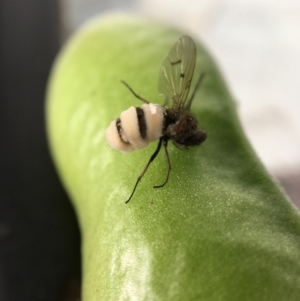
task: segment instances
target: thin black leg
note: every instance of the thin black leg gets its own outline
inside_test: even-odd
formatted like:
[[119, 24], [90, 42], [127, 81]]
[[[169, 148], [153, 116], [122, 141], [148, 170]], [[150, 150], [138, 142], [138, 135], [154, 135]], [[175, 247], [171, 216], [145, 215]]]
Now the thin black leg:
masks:
[[143, 102], [147, 104], [149, 104], [149, 101], [148, 101], [140, 96], [134, 92], [134, 91], [125, 81], [121, 80], [121, 84], [122, 82], [131, 92], [134, 96]]
[[146, 172], [148, 168], [151, 163], [156, 157], [159, 152], [160, 151], [163, 140], [163, 138], [160, 138], [158, 145], [155, 151], [152, 155], [150, 159], [142, 172], [137, 179], [136, 183], [131, 194], [129, 198], [125, 203], [127, 204], [131, 199], [135, 191], [138, 184]]
[[163, 140], [163, 144], [165, 151], [167, 161], [168, 165], [168, 170], [166, 178], [163, 184], [152, 187], [154, 188], [160, 188], [162, 187], [168, 182], [169, 176], [171, 169], [171, 164], [167, 148], [168, 144], [168, 140]]

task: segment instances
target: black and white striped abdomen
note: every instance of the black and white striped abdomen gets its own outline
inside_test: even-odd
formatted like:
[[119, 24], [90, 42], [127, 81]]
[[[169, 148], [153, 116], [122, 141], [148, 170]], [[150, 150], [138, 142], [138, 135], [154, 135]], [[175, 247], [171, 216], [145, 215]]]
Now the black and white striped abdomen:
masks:
[[160, 138], [162, 134], [164, 119], [164, 110], [161, 106], [150, 103], [149, 104], [145, 104], [140, 107], [135, 107], [133, 106], [122, 112], [120, 116], [117, 120], [113, 120], [106, 130], [105, 135], [107, 142], [112, 148], [125, 152], [129, 152], [146, 147], [150, 143]]

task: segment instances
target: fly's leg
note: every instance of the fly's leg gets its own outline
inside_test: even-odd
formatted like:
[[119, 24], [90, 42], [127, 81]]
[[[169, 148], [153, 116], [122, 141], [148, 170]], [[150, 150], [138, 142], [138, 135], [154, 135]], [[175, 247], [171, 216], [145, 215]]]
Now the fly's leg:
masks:
[[154, 188], [160, 188], [162, 187], [168, 182], [169, 176], [171, 169], [171, 164], [167, 148], [168, 144], [168, 140], [164, 139], [166, 140], [163, 140], [163, 144], [165, 151], [168, 167], [168, 170], [166, 178], [163, 184], [152, 187]]
[[134, 91], [125, 81], [121, 80], [121, 84], [122, 82], [130, 91], [134, 96], [143, 102], [147, 104], [149, 104], [149, 101], [148, 101], [140, 96], [134, 92]]
[[155, 151], [152, 155], [150, 159], [142, 172], [137, 179], [136, 183], [131, 194], [129, 198], [125, 203], [127, 204], [131, 199], [136, 189], [138, 184], [146, 172], [149, 166], [154, 160], [158, 154], [161, 148], [162, 142], [163, 142], [163, 138], [162, 136], [159, 140], [158, 146], [157, 147]]

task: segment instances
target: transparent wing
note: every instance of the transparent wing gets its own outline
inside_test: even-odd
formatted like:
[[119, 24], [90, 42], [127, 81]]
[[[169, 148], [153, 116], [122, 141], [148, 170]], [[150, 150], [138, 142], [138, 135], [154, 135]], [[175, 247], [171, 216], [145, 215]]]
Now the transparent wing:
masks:
[[183, 36], [177, 41], [171, 49], [168, 55], [162, 64], [159, 75], [158, 90], [160, 95], [164, 97], [165, 101], [165, 106], [171, 106], [179, 109], [183, 107], [188, 96], [189, 91], [194, 71], [196, 58], [196, 49], [194, 41], [188, 36]]

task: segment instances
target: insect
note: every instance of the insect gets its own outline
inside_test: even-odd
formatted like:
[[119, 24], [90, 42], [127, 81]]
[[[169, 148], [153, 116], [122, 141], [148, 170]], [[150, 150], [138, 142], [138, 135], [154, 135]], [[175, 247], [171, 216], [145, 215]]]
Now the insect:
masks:
[[194, 42], [189, 36], [183, 36], [176, 42], [163, 62], [159, 73], [158, 90], [165, 101], [162, 106], [150, 102], [135, 93], [131, 87], [125, 82], [121, 81], [131, 92], [133, 95], [144, 103], [141, 107], [131, 107], [121, 113], [119, 118], [113, 120], [105, 132], [105, 136], [108, 144], [115, 149], [124, 152], [131, 152], [135, 150], [144, 148], [151, 142], [158, 140], [158, 145], [142, 172], [137, 179], [131, 194], [125, 203], [130, 201], [140, 181], [146, 172], [149, 166], [154, 160], [163, 146], [165, 152], [168, 168], [165, 180], [161, 185], [154, 186], [154, 188], [159, 188], [164, 186], [168, 181], [171, 168], [171, 164], [168, 151], [168, 141], [170, 140], [180, 149], [186, 149], [190, 146], [194, 146], [199, 145], [205, 141], [207, 137], [206, 132], [198, 127], [198, 123], [195, 117], [191, 114], [190, 109], [192, 103], [196, 92], [205, 76], [201, 73], [195, 87], [189, 99], [188, 96], [195, 67], [196, 55], [196, 47]]

